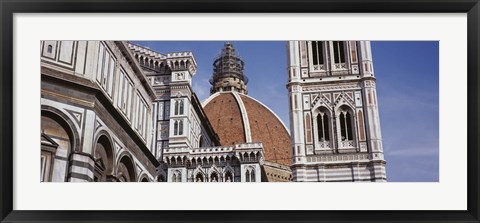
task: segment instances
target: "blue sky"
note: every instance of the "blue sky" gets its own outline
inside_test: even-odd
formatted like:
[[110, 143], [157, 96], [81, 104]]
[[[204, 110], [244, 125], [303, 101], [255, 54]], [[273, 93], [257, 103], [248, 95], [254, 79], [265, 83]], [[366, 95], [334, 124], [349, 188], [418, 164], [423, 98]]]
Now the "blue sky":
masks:
[[[385, 158], [387, 162], [387, 177], [389, 182], [437, 182], [439, 178], [439, 131], [439, 68], [438, 41], [372, 41], [372, 52], [375, 75], [377, 79], [377, 90]], [[286, 42], [272, 41], [233, 41], [234, 46], [245, 62], [245, 74], [249, 77], [248, 94], [265, 104], [277, 114], [289, 129], [287, 79]], [[195, 92], [202, 101], [208, 97], [210, 85], [208, 81], [212, 74], [214, 58], [220, 53], [224, 43], [220, 41], [137, 41], [136, 43], [150, 48], [161, 53], [184, 51], [192, 51], [198, 64], [197, 72], [192, 83]]]

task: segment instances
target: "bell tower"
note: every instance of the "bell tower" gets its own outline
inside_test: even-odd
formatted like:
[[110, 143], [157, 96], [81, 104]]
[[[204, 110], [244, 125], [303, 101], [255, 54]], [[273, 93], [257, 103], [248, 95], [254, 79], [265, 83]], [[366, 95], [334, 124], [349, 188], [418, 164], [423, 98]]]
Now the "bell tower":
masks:
[[290, 105], [291, 141], [293, 156], [293, 164], [292, 169], [294, 181], [386, 181], [385, 162], [383, 154], [376, 90], [376, 80], [374, 75], [370, 43], [369, 41], [288, 41], [288, 86]]
[[210, 79], [210, 83], [212, 86], [210, 90], [211, 94], [213, 94], [217, 92], [232, 91], [238, 92], [243, 94], [247, 94], [247, 86], [248, 80], [244, 73], [244, 62], [236, 52], [231, 42], [225, 42], [224, 47], [221, 53], [215, 60], [213, 64], [214, 68], [212, 78]]

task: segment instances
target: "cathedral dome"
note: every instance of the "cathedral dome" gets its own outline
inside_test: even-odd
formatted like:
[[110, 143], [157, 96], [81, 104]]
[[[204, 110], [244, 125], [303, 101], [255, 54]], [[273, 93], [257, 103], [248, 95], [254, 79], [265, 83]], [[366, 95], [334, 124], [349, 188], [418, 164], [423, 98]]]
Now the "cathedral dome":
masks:
[[247, 95], [233, 91], [216, 92], [203, 102], [203, 106], [206, 114], [215, 131], [219, 136], [221, 145], [230, 145], [242, 143], [257, 142], [263, 143], [266, 161], [272, 162], [284, 165], [290, 166], [291, 162], [290, 137], [288, 130], [279, 118], [267, 107], [255, 99]]

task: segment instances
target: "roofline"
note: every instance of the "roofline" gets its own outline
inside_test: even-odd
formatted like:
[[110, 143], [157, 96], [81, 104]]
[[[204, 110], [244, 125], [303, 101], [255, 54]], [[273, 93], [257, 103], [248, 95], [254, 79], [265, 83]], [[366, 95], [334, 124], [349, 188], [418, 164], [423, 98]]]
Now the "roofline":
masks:
[[[202, 102], [202, 107], [204, 107], [211, 101], [215, 98], [222, 93], [232, 93], [234, 96], [236, 98], [234, 93], [237, 93], [238, 95], [245, 96], [253, 100], [258, 103], [264, 107], [274, 115], [280, 122], [284, 128], [287, 132], [290, 137], [291, 135], [289, 130], [286, 126], [276, 113], [272, 111], [269, 107], [264, 104], [256, 99], [248, 95], [237, 92], [234, 92], [229, 91], [227, 92], [216, 92], [208, 97], [205, 101]], [[243, 115], [242, 113], [242, 117], [243, 119]], [[243, 105], [243, 100], [242, 103]], [[248, 122], [248, 117], [247, 120]], [[244, 128], [245, 130], [245, 125]], [[238, 102], [237, 103], [238, 105]], [[240, 105], [239, 106], [240, 108]]]
[[167, 56], [166, 54], [162, 53], [159, 52], [150, 48], [143, 46], [139, 44], [134, 43], [130, 41], [125, 41], [129, 44], [142, 48], [146, 50], [153, 51], [151, 52], [157, 53], [162, 56], [166, 58]]
[[215, 92], [215, 93], [211, 95], [201, 103], [202, 107], [204, 107], [212, 100], [220, 94], [220, 92]]
[[136, 76], [138, 77], [145, 90], [150, 97], [151, 97], [151, 101], [154, 101], [156, 98], [155, 92], [152, 86], [149, 84], [145, 74], [143, 70], [138, 62], [134, 57], [131, 50], [129, 49], [126, 41], [114, 41], [114, 43], [118, 46], [121, 51], [125, 52], [125, 57], [132, 62], [130, 65], [132, 68], [137, 74]]

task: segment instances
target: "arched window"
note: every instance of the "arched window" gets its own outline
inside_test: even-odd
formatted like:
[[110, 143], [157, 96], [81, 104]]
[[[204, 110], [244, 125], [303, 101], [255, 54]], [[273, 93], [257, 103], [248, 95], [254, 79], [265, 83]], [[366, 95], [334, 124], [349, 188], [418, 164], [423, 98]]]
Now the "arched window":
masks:
[[182, 100], [180, 100], [179, 105], [180, 103], [179, 108], [179, 114], [182, 115], [184, 114], [184, 101]]
[[350, 111], [346, 110], [342, 110], [340, 113], [339, 118], [341, 133], [341, 141], [352, 140], [353, 140], [353, 134], [352, 119], [352, 115]]
[[201, 173], [197, 173], [195, 177], [195, 182], [204, 182], [204, 178], [202, 174]]
[[251, 178], [251, 182], [255, 182], [256, 181], [255, 176], [255, 171], [252, 169], [250, 174]]
[[47, 48], [47, 53], [51, 54], [53, 49], [52, 45], [48, 45]]
[[323, 45], [321, 41], [312, 41], [312, 59], [313, 65], [317, 65], [324, 64], [323, 47]]
[[250, 171], [247, 169], [245, 173], [246, 181], [246, 182], [250, 182]]
[[213, 172], [210, 177], [210, 182], [219, 182], [218, 174], [215, 172]]
[[94, 181], [99, 182], [103, 182], [107, 180], [106, 178], [108, 174], [110, 174], [113, 167], [113, 150], [108, 138], [105, 136], [101, 136], [98, 140], [97, 144], [96, 144], [94, 153], [95, 163]]
[[176, 182], [177, 178], [176, 174], [174, 173], [172, 176], [172, 182]]
[[234, 180], [233, 181], [233, 176], [231, 172], [229, 171], [227, 171], [225, 175], [225, 182], [233, 182]]
[[178, 134], [179, 135], [183, 135], [183, 121], [181, 120], [177, 121], [179, 122], [179, 126], [178, 129], [179, 127]]
[[174, 103], [174, 114], [177, 115], [179, 114], [179, 101], [176, 100]]
[[174, 121], [174, 135], [177, 135], [178, 133], [178, 121]]
[[327, 114], [322, 112], [320, 112], [317, 116], [317, 122], [318, 136], [318, 140], [321, 142], [328, 141], [330, 140], [329, 133], [329, 118]]
[[117, 176], [119, 181], [124, 182], [136, 182], [136, 176], [135, 169], [135, 165], [130, 157], [125, 155], [121, 158], [119, 163], [117, 166]]
[[158, 182], [165, 182], [165, 177], [163, 175], [159, 175], [161, 176], [158, 176], [157, 181]]
[[179, 172], [177, 172], [176, 177], [176, 182], [182, 182], [181, 177], [181, 173]]
[[333, 52], [334, 58], [334, 62], [337, 63], [345, 63], [345, 59], [344, 42], [342, 41], [333, 41], [333, 46], [334, 54]]

